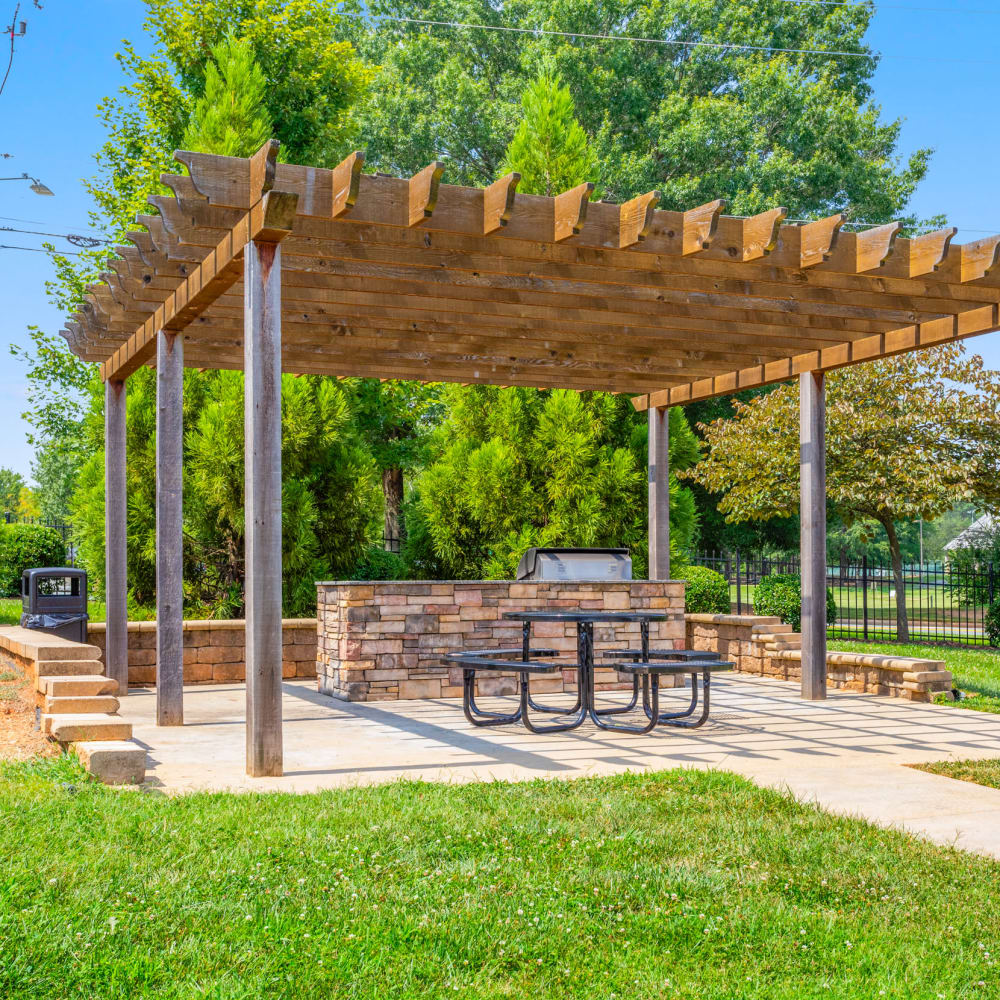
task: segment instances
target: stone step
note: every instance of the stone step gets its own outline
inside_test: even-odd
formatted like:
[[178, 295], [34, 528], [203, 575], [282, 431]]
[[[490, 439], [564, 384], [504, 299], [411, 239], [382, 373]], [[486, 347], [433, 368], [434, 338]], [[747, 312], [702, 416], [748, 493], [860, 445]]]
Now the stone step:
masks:
[[120, 706], [117, 698], [112, 695], [98, 695], [94, 696], [70, 696], [46, 697], [44, 701], [43, 712], [47, 714], [106, 714], [113, 715], [117, 713]]
[[792, 625], [788, 624], [765, 624], [763, 625], [756, 625], [752, 626], [752, 631], [754, 635], [771, 634], [783, 634], [794, 633], [794, 629]]
[[146, 764], [146, 750], [131, 740], [104, 739], [75, 742], [72, 747], [85, 769], [106, 784], [117, 785], [140, 784], [144, 781]]
[[94, 676], [103, 674], [103, 665], [99, 659], [65, 659], [63, 660], [49, 660], [37, 663], [38, 677], [63, 676]]
[[45, 675], [39, 676], [36, 687], [39, 693], [53, 698], [66, 697], [88, 697], [117, 694], [118, 686], [117, 681], [98, 673], [94, 674], [57, 676]]
[[43, 714], [41, 718], [41, 730], [61, 743], [73, 743], [85, 741], [128, 740], [132, 735], [132, 724], [117, 717], [104, 714], [87, 714], [57, 715]]

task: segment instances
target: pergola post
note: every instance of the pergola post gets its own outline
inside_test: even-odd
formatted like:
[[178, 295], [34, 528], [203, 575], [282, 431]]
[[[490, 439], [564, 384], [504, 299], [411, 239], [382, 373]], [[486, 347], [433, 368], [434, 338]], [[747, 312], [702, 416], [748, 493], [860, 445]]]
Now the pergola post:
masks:
[[801, 692], [804, 699], [817, 700], [826, 698], [826, 486], [825, 463], [825, 379], [822, 370], [800, 374], [800, 533], [802, 645], [801, 664]]
[[157, 724], [161, 726], [178, 726], [183, 724], [183, 562], [182, 497], [183, 443], [183, 339], [181, 335], [160, 330], [157, 335], [156, 400], [156, 692]]
[[670, 576], [669, 479], [669, 412], [667, 408], [650, 407], [648, 411], [648, 513], [649, 565], [648, 575], [650, 580], [667, 580]]
[[105, 674], [118, 683], [117, 697], [125, 697], [128, 691], [127, 566], [126, 447], [126, 421], [127, 391], [125, 380], [108, 380], [105, 384], [105, 599], [106, 605]]
[[244, 265], [245, 307], [244, 361], [245, 365], [245, 506], [246, 558], [245, 581], [246, 623], [247, 773], [251, 776], [280, 776], [283, 772], [281, 697], [282, 657], [281, 350], [281, 252], [280, 243], [251, 241], [246, 248]]

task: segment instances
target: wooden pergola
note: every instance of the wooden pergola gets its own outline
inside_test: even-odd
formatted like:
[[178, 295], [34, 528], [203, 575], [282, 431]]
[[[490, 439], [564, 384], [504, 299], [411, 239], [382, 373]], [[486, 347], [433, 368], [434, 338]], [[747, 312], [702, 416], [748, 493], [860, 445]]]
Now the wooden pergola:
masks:
[[747, 218], [724, 215], [721, 200], [683, 212], [658, 210], [655, 191], [621, 205], [589, 201], [595, 186], [586, 183], [551, 198], [519, 194], [514, 173], [481, 190], [442, 183], [445, 164], [434, 162], [409, 179], [362, 172], [363, 155], [355, 152], [333, 170], [279, 163], [274, 141], [248, 159], [177, 152], [188, 173], [162, 177], [173, 194], [149, 199], [159, 214], [139, 217], [137, 230], [63, 332], [76, 355], [99, 364], [106, 385], [107, 671], [127, 688], [125, 544], [125, 384], [140, 365], [155, 365], [157, 373], [157, 697], [159, 724], [182, 723], [181, 399], [183, 366], [245, 370], [247, 767], [250, 775], [281, 774], [281, 372], [599, 390], [635, 394], [634, 407], [649, 412], [650, 577], [669, 577], [666, 407], [799, 376], [802, 388], [803, 695], [814, 699], [825, 695], [825, 513], [823, 376], [829, 370], [1000, 328], [1000, 235], [958, 246], [951, 228], [909, 240], [898, 236], [898, 223], [858, 232], [844, 231], [841, 216], [790, 226], [781, 207]]

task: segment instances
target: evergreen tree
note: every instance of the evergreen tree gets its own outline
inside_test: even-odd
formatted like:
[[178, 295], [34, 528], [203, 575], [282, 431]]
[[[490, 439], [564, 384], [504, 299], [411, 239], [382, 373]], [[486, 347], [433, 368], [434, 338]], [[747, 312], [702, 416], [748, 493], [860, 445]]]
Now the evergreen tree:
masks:
[[[445, 393], [448, 416], [438, 440], [438, 457], [418, 480], [413, 520], [420, 522], [406, 552], [411, 562], [433, 567], [437, 572], [456, 577], [511, 577], [524, 550], [532, 546], [626, 546], [633, 550], [636, 575], [645, 575], [647, 562], [646, 447], [645, 421], [637, 416], [628, 400], [608, 393], [448, 387]], [[527, 88], [523, 97], [524, 117], [509, 146], [501, 171], [515, 170], [523, 176], [518, 190], [545, 195], [557, 194], [594, 176], [595, 160], [586, 135], [575, 118], [572, 97], [556, 76], [543, 70]], [[692, 546], [697, 524], [691, 492], [671, 478], [671, 544], [676, 555]], [[697, 445], [680, 411], [671, 414], [673, 463], [682, 468], [697, 459]]]
[[[284, 612], [292, 616], [315, 613], [315, 580], [348, 575], [365, 548], [379, 510], [377, 473], [367, 449], [359, 439], [352, 418], [351, 385], [316, 376], [297, 378], [286, 374], [282, 380], [282, 491]], [[229, 618], [242, 616], [245, 548], [244, 509], [244, 412], [242, 372], [187, 370], [184, 377], [184, 559], [186, 611], [193, 617]], [[149, 606], [155, 599], [155, 372], [143, 368], [130, 377], [127, 421], [128, 571], [131, 598], [136, 605]], [[104, 503], [103, 394], [97, 389], [84, 429], [89, 457], [81, 471], [73, 505], [79, 560], [91, 575], [96, 591], [102, 591], [104, 578]]]
[[206, 63], [204, 93], [195, 103], [193, 114], [183, 140], [183, 149], [231, 156], [248, 157], [258, 150], [272, 135], [272, 124], [265, 105], [266, 82], [263, 72], [254, 59], [253, 49], [247, 41], [230, 37], [224, 39], [212, 48], [212, 61]]
[[[647, 565], [646, 480], [646, 435], [628, 398], [603, 393], [447, 386], [442, 390], [449, 414], [437, 433], [436, 458], [417, 479], [406, 554], [411, 562], [441, 575], [462, 578], [511, 578], [524, 551], [531, 546], [625, 546], [631, 549], [636, 577], [645, 575]], [[671, 550], [678, 557], [691, 548], [697, 528], [692, 494], [671, 477]], [[698, 460], [698, 445], [679, 408], [671, 411], [671, 464], [681, 469]]]
[[522, 97], [523, 117], [508, 147], [501, 172], [518, 171], [521, 175], [518, 191], [551, 197], [598, 175], [597, 161], [585, 132], [575, 117], [573, 100], [569, 90], [556, 75], [544, 69], [527, 87]]

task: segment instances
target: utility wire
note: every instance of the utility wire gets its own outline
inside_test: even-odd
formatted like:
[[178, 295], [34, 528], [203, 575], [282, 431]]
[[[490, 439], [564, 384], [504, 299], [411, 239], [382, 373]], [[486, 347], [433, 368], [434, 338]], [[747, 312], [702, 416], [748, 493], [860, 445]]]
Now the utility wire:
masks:
[[704, 48], [786, 54], [804, 54], [828, 57], [853, 58], [875, 60], [885, 59], [926, 63], [943, 63], [969, 65], [995, 65], [987, 60], [971, 60], [963, 58], [931, 57], [896, 55], [876, 55], [872, 53], [843, 50], [803, 49], [766, 46], [737, 42], [726, 42], [659, 38], [556, 30], [417, 18], [341, 10], [338, 16], [378, 21], [402, 23], [431, 27], [463, 28], [487, 31], [566, 38], [574, 40], [591, 40], [611, 42], [630, 42], [693, 49]]
[[86, 248], [91, 248], [103, 245], [112, 245], [113, 241], [101, 238], [68, 234], [60, 234], [31, 230], [25, 230], [7, 226], [0, 226], [0, 231], [34, 235], [48, 236], [66, 240], [74, 245]]
[[23, 246], [0, 244], [0, 249], [13, 250], [17, 250], [44, 253], [57, 253], [62, 256], [67, 255], [83, 256], [82, 253], [74, 251], [51, 251], [41, 248], [27, 247]]

